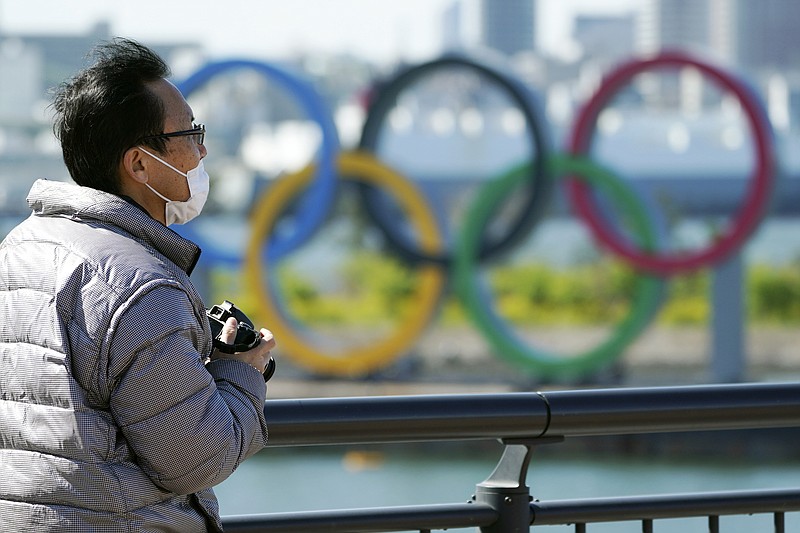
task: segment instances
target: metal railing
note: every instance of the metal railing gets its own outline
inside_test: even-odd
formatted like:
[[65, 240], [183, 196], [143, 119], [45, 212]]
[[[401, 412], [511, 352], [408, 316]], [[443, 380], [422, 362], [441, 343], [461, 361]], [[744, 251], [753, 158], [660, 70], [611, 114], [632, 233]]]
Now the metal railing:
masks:
[[492, 475], [477, 485], [473, 501], [463, 503], [302, 512], [225, 517], [225, 532], [371, 532], [477, 528], [484, 533], [527, 532], [531, 526], [572, 524], [577, 533], [586, 531], [586, 524], [613, 521], [641, 521], [643, 533], [652, 531], [654, 519], [707, 516], [709, 533], [719, 532], [719, 516], [764, 513], [773, 514], [774, 532], [783, 533], [785, 512], [800, 510], [800, 489], [735, 491], [534, 502], [525, 483], [533, 446], [572, 437], [716, 430], [800, 427], [800, 384], [778, 383], [586, 390], [525, 393], [365, 397], [321, 399], [270, 400], [264, 405], [270, 429], [270, 447], [497, 439], [505, 444], [504, 453]]

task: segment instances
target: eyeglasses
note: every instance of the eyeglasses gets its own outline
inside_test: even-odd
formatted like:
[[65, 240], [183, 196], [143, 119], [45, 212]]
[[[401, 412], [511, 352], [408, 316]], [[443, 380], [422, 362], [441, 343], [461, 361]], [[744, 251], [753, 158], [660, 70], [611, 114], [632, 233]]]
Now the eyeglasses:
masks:
[[192, 136], [197, 145], [203, 145], [206, 128], [204, 124], [193, 124], [192, 129], [160, 134], [143, 137], [142, 140], [161, 138], [168, 138], [186, 136]]

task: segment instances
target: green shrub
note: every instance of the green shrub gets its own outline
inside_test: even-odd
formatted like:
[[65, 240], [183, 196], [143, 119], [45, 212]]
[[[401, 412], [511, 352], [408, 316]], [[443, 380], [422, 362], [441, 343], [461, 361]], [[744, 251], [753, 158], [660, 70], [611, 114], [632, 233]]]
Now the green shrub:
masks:
[[[606, 324], [618, 321], [628, 312], [634, 293], [637, 279], [632, 270], [617, 261], [601, 261], [567, 268], [558, 268], [541, 263], [506, 265], [489, 269], [488, 276], [496, 311], [517, 325]], [[335, 274], [338, 284], [335, 290], [321, 290], [311, 275], [302, 275], [288, 267], [279, 269], [278, 284], [288, 312], [297, 320], [315, 325], [356, 324], [380, 324], [397, 320], [412, 311], [417, 280], [414, 268], [406, 266], [403, 262], [378, 252], [358, 252], [347, 259]], [[759, 265], [748, 268], [745, 283], [748, 318], [752, 323], [796, 324], [800, 318], [800, 266], [775, 267]], [[710, 271], [670, 277], [664, 303], [656, 319], [660, 323], [670, 325], [704, 325], [711, 314]], [[240, 274], [229, 271], [217, 271], [211, 279], [216, 300], [231, 299], [243, 309], [257, 309], [257, 299], [264, 296], [241, 290]], [[465, 324], [465, 311], [455, 295], [446, 294], [437, 319], [444, 324]]]
[[796, 267], [772, 268], [760, 265], [750, 269], [748, 280], [749, 311], [749, 318], [759, 322], [776, 323], [796, 323], [800, 316], [800, 273]]

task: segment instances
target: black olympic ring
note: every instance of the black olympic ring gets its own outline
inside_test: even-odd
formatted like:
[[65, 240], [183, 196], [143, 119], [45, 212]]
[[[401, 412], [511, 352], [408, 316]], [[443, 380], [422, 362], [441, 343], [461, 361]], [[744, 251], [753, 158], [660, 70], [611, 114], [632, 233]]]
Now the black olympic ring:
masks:
[[[454, 67], [471, 69], [504, 89], [522, 112], [531, 133], [532, 164], [528, 182], [529, 193], [516, 220], [509, 224], [510, 228], [506, 234], [492, 241], [482, 239], [477, 258], [483, 260], [507, 250], [524, 238], [543, 213], [553, 190], [553, 180], [549, 173], [547, 162], [551, 149], [549, 135], [534, 94], [529, 88], [511, 75], [476, 59], [456, 54], [448, 54], [429, 62], [407, 68], [384, 83], [375, 93], [369, 107], [358, 148], [377, 154], [382, 125], [390, 110], [394, 107], [401, 92], [416, 81], [433, 71]], [[381, 230], [394, 249], [411, 262], [429, 262], [447, 266], [454, 261], [453, 251], [444, 250], [440, 253], [432, 253], [422, 250], [405, 236], [388, 210], [382, 209], [378, 189], [368, 183], [358, 183], [358, 189], [363, 199], [367, 213]]]

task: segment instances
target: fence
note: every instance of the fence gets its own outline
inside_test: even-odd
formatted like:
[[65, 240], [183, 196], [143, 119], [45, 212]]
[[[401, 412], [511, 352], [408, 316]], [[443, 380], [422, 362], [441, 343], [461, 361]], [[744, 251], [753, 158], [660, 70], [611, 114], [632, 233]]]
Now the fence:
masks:
[[226, 532], [369, 532], [477, 528], [484, 533], [528, 531], [531, 526], [573, 524], [577, 533], [586, 531], [586, 524], [613, 521], [641, 521], [643, 533], [651, 531], [655, 519], [686, 517], [708, 517], [709, 532], [719, 532], [719, 515], [773, 513], [775, 533], [784, 532], [784, 513], [800, 510], [800, 489], [736, 491], [554, 501], [534, 501], [525, 483], [532, 447], [573, 437], [738, 429], [800, 427], [800, 384], [781, 384], [746, 384], [461, 395], [439, 395], [318, 399], [269, 400], [264, 407], [270, 426], [270, 446], [296, 446], [499, 439], [506, 447], [494, 472], [484, 481], [477, 484], [473, 501], [464, 503], [270, 514], [224, 518]]

